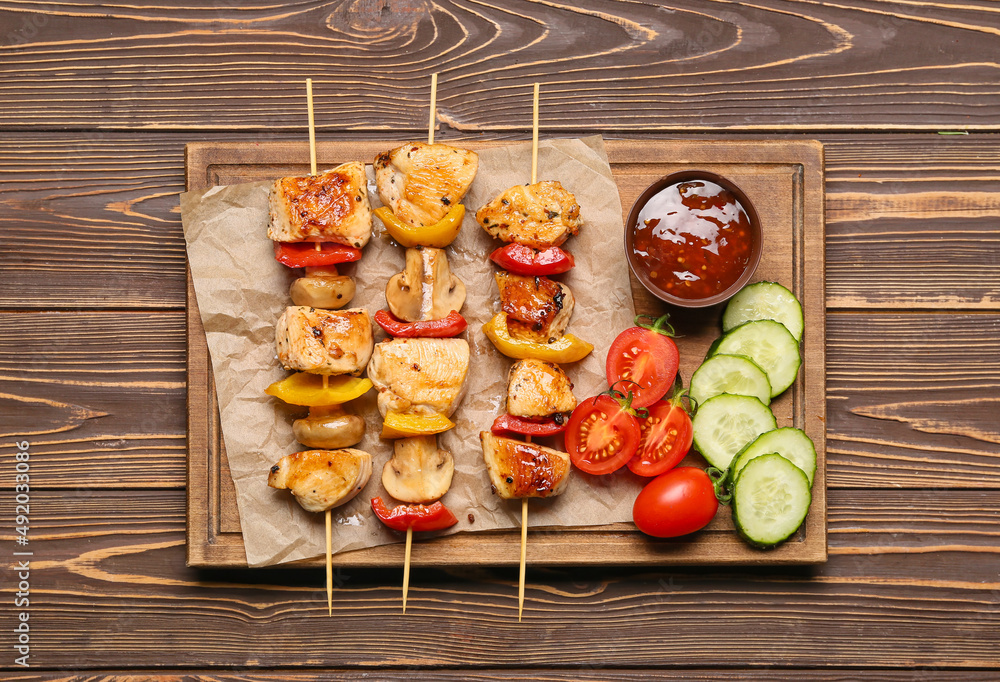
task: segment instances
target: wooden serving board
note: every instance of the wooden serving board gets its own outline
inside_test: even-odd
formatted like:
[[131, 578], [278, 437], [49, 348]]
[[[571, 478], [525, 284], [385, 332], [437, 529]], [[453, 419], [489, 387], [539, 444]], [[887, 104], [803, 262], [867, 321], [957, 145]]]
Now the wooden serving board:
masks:
[[[621, 198], [624, 218], [641, 191], [655, 180], [675, 170], [700, 168], [727, 176], [744, 190], [761, 215], [765, 238], [764, 253], [755, 280], [775, 280], [789, 287], [803, 303], [805, 318], [802, 368], [795, 384], [771, 404], [780, 425], [802, 427], [816, 444], [818, 460], [811, 507], [803, 528], [782, 546], [766, 551], [752, 549], [735, 535], [728, 508], [722, 507], [709, 527], [689, 538], [659, 540], [645, 536], [628, 523], [600, 527], [531, 529], [527, 560], [531, 565], [804, 564], [823, 562], [827, 559], [825, 461], [825, 414], [824, 181], [822, 144], [812, 141], [705, 141], [607, 140], [606, 146]], [[235, 495], [223, 444], [208, 347], [188, 272], [188, 453], [187, 564], [202, 567], [247, 566]], [[189, 190], [309, 173], [308, 146], [296, 143], [268, 142], [252, 144], [192, 143], [186, 147], [186, 177]], [[458, 534], [413, 544], [413, 565], [517, 565], [519, 561], [519, 530]], [[671, 310], [682, 358], [681, 371], [685, 384], [720, 331], [721, 307], [698, 311]], [[400, 145], [400, 141], [324, 142], [316, 146], [320, 167], [330, 167], [351, 160], [370, 160], [380, 151]], [[404, 560], [401, 543], [337, 554], [334, 562], [341, 566], [397, 566]], [[632, 277], [632, 290], [637, 313], [661, 314], [666, 308]], [[461, 145], [474, 149], [510, 143], [462, 141]], [[293, 565], [322, 565], [323, 557]], [[690, 461], [705, 466], [696, 454]], [[624, 248], [616, 242], [608, 248]]]

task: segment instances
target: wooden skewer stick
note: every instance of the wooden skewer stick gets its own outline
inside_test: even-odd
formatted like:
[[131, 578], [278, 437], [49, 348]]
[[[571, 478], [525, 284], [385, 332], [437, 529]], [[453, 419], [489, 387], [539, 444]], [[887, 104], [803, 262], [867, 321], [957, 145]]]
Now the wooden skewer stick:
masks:
[[540, 84], [536, 81], [533, 88], [533, 112], [532, 135], [532, 154], [531, 177], [531, 184], [537, 183], [537, 167], [538, 145], [539, 123], [539, 100]]
[[[326, 587], [328, 606], [328, 615], [332, 617], [333, 576], [332, 565], [332, 510], [326, 509], [325, 515], [326, 563]], [[306, 87], [309, 143], [310, 151], [310, 175], [317, 175], [317, 169], [314, 112], [312, 85], [312, 78], [306, 78]], [[322, 382], [324, 390], [328, 388], [329, 377], [322, 374]], [[315, 242], [314, 246], [316, 251], [322, 251], [321, 242]]]
[[413, 532], [412, 527], [408, 527], [406, 533], [403, 580], [402, 587], [402, 611], [405, 615], [409, 582], [410, 566]]
[[428, 144], [433, 144], [436, 124], [436, 102], [437, 92], [438, 74], [434, 72], [431, 77], [430, 110], [429, 117], [428, 140]]
[[[526, 554], [528, 519], [528, 498], [524, 497], [522, 502], [520, 566], [518, 593], [518, 619], [521, 623], [523, 609], [526, 567]], [[533, 100], [532, 107], [533, 111], [532, 138], [531, 184], [535, 184], [537, 179], [538, 134], [539, 122], [539, 97], [540, 85], [536, 81], [533, 88]], [[531, 436], [526, 436], [526, 442], [531, 443]]]
[[[404, 558], [402, 590], [402, 612], [405, 613], [406, 609], [409, 584], [411, 557], [413, 536], [413, 532], [412, 528], [408, 528], [406, 534]], [[436, 120], [436, 104], [438, 73], [433, 73], [431, 79], [430, 108], [428, 130], [428, 144], [434, 144], [434, 135]]]

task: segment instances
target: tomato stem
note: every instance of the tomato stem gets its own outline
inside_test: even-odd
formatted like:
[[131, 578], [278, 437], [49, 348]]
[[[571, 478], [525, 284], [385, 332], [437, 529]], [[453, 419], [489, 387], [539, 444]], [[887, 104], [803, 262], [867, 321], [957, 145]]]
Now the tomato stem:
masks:
[[726, 488], [725, 483], [727, 475], [727, 471], [723, 471], [715, 467], [709, 467], [704, 471], [709, 477], [713, 484], [715, 495], [718, 500], [721, 504], [728, 505], [732, 499], [732, 495]]
[[[667, 313], [657, 318], [650, 315], [637, 315], [634, 319], [634, 324], [645, 329], [670, 337], [677, 336], [675, 331], [668, 321], [670, 315]], [[643, 319], [652, 320], [652, 324], [642, 322]]]
[[623, 392], [614, 388], [620, 383], [624, 383], [639, 384], [631, 380], [623, 379], [618, 381], [603, 394], [609, 395], [617, 401], [624, 412], [643, 419], [648, 418], [648, 410], [645, 408], [635, 408], [631, 407], [634, 397], [632, 391]]

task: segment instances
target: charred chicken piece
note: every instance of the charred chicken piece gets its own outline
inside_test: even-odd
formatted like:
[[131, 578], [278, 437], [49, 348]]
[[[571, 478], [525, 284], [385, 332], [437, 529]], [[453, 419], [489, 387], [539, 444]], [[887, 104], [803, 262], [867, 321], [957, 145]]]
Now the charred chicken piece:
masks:
[[563, 370], [556, 364], [536, 359], [522, 359], [513, 364], [508, 374], [508, 395], [506, 409], [509, 414], [522, 417], [546, 417], [553, 414], [570, 412], [577, 406], [577, 401], [572, 392], [573, 385]]
[[478, 168], [478, 155], [474, 152], [441, 144], [429, 144], [413, 142], [375, 156], [374, 165], [377, 187], [382, 203], [390, 208], [398, 219], [414, 227], [427, 227], [441, 220], [453, 205], [461, 202], [473, 180]]
[[470, 356], [468, 341], [458, 338], [396, 338], [376, 344], [368, 368], [368, 375], [378, 392], [377, 405], [383, 417], [389, 412], [451, 416], [465, 393]]
[[454, 471], [454, 461], [451, 453], [437, 447], [436, 435], [403, 438], [395, 441], [393, 457], [385, 464], [382, 473], [382, 483], [388, 493], [398, 500], [409, 503], [426, 504], [441, 498], [449, 489]]
[[374, 346], [372, 320], [366, 309], [356, 308], [339, 311], [332, 311], [303, 306], [289, 306], [279, 318], [276, 327], [276, 347], [279, 360], [285, 369], [292, 369], [322, 375], [361, 374], [368, 362]]
[[543, 181], [530, 185], [519, 185], [512, 187], [477, 211], [476, 219], [487, 232], [505, 242], [513, 242], [538, 249], [562, 245], [570, 235], [576, 235], [582, 223], [579, 206], [574, 196], [557, 181]]
[[549, 344], [563, 335], [571, 318], [575, 301], [571, 291], [567, 286], [543, 276], [532, 277], [500, 271], [494, 274], [500, 293], [502, 310], [506, 313], [509, 333], [514, 338]]
[[481, 431], [480, 437], [486, 465], [493, 489], [501, 498], [510, 499], [529, 497], [547, 497], [560, 494], [565, 490], [570, 466], [570, 456], [566, 453], [535, 444], [497, 436], [488, 431]]
[[443, 249], [427, 247], [406, 248], [405, 270], [391, 277], [386, 288], [386, 298], [389, 309], [397, 317], [408, 322], [445, 318], [451, 311], [460, 311], [466, 298], [466, 286], [451, 273], [446, 253]]
[[372, 227], [372, 213], [367, 194], [367, 181], [364, 164], [360, 162], [350, 162], [314, 176], [286, 177], [275, 181], [269, 193], [269, 216], [268, 237], [274, 241], [291, 242], [333, 242], [361, 249], [370, 239]]
[[280, 489], [289, 489], [301, 506], [308, 511], [319, 512], [342, 505], [354, 498], [366, 485], [372, 472], [372, 457], [368, 452], [352, 449], [312, 450], [295, 453], [284, 457], [271, 467], [268, 482], [269, 487]]

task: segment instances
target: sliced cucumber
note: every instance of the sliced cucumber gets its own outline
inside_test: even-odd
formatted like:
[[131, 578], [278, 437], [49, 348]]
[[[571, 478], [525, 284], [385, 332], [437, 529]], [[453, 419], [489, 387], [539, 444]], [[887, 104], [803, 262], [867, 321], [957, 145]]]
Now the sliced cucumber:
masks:
[[771, 398], [775, 397], [794, 383], [801, 362], [798, 343], [787, 329], [781, 323], [771, 320], [757, 320], [745, 323], [731, 330], [715, 342], [709, 349], [709, 356], [721, 354], [738, 355], [746, 356], [763, 369], [767, 375], [771, 388]]
[[727, 469], [735, 455], [746, 445], [754, 440], [761, 434], [776, 428], [776, 420], [771, 410], [755, 397], [725, 394], [721, 394], [707, 400], [699, 406], [692, 421], [694, 446], [711, 465], [721, 470]]
[[785, 326], [797, 342], [802, 340], [804, 325], [802, 307], [791, 291], [779, 284], [772, 282], [758, 282], [745, 287], [728, 302], [722, 318], [723, 332], [727, 332], [748, 321], [767, 319], [779, 322]]
[[751, 460], [739, 473], [733, 488], [732, 512], [735, 527], [741, 536], [756, 547], [772, 547], [787, 539], [800, 527], [808, 511], [811, 501], [810, 485], [805, 474], [796, 466], [778, 454], [767, 454]]
[[745, 447], [734, 459], [729, 471], [730, 481], [735, 481], [740, 470], [753, 459], [771, 453], [776, 453], [786, 458], [805, 473], [811, 487], [814, 478], [816, 467], [816, 453], [814, 445], [810, 438], [800, 429], [789, 427], [783, 427], [763, 434], [750, 444]]
[[699, 405], [713, 397], [724, 393], [757, 397], [765, 405], [769, 405], [771, 389], [766, 373], [755, 363], [745, 356], [718, 354], [707, 359], [694, 373], [691, 378], [689, 393], [692, 399]]

